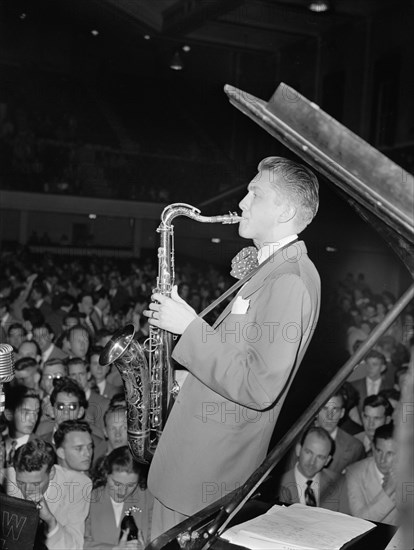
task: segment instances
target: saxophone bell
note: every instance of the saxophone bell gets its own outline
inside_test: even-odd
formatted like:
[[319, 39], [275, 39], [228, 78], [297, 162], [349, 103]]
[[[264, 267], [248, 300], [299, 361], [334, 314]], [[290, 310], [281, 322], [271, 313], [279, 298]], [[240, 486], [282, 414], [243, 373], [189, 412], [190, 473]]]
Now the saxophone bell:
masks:
[[144, 350], [134, 338], [135, 334], [135, 328], [132, 324], [128, 324], [114, 333], [111, 339], [100, 354], [99, 363], [103, 366], [114, 364], [119, 370], [123, 383], [127, 405], [127, 422], [128, 444], [133, 457], [138, 461], [145, 464], [149, 464], [152, 458], [154, 450], [150, 422], [150, 383], [148, 363]]

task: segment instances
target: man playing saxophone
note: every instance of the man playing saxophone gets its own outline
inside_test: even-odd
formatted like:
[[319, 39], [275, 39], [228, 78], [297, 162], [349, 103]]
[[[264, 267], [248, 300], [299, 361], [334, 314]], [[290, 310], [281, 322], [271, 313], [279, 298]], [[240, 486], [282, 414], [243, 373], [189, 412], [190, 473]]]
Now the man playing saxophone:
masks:
[[242, 485], [265, 458], [272, 433], [290, 383], [300, 364], [315, 328], [319, 313], [320, 293], [320, 279], [315, 267], [308, 257], [305, 244], [297, 237], [313, 219], [318, 209], [318, 182], [314, 174], [306, 167], [281, 157], [269, 157], [260, 162], [257, 174], [247, 187], [247, 193], [240, 203], [242, 218], [239, 224], [240, 237], [253, 240], [257, 254], [257, 260], [239, 252], [240, 266], [234, 265], [233, 270], [240, 278], [244, 269], [257, 261], [258, 266], [211, 328], [179, 295], [175, 286], [170, 297], [155, 292], [146, 314], [151, 325], [181, 336], [173, 352], [173, 358], [189, 371], [168, 418], [151, 464], [149, 475], [149, 489], [156, 498], [153, 515], [152, 539], [221, 497]]

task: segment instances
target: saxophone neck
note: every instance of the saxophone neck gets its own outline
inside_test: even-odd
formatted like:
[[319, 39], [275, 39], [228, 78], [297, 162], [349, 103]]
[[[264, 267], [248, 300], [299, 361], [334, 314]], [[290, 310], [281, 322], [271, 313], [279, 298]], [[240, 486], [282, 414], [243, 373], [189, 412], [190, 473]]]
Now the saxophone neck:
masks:
[[184, 203], [173, 203], [164, 209], [161, 216], [161, 224], [159, 230], [165, 229], [171, 227], [171, 223], [174, 218], [180, 216], [188, 217], [202, 223], [213, 223], [232, 224], [239, 223], [242, 218], [235, 213], [231, 213], [217, 216], [205, 216], [201, 215], [200, 210], [194, 206]]

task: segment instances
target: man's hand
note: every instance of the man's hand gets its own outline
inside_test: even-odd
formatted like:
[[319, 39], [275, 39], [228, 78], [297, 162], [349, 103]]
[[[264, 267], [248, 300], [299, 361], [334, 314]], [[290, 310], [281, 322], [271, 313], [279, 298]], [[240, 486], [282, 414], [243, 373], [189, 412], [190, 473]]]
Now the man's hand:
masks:
[[383, 479], [382, 486], [382, 487], [384, 491], [390, 498], [394, 498], [395, 496], [396, 484], [395, 473], [392, 471], [388, 472], [390, 473], [385, 474]]
[[130, 530], [127, 527], [123, 532], [118, 545], [114, 546], [112, 550], [144, 550], [145, 546], [145, 542], [142, 535], [141, 531], [139, 531], [138, 536], [138, 540], [132, 540], [128, 541], [127, 538]]
[[42, 520], [48, 525], [49, 531], [51, 531], [56, 527], [57, 523], [55, 516], [51, 512], [45, 499], [42, 497], [40, 501], [38, 503], [39, 515]]
[[197, 316], [195, 310], [184, 301], [178, 294], [176, 285], [174, 286], [171, 293], [171, 298], [158, 293], [152, 295], [152, 301], [149, 306], [149, 309], [144, 311], [144, 315], [149, 318], [149, 324], [156, 327], [166, 330], [175, 334], [182, 334], [188, 326]]

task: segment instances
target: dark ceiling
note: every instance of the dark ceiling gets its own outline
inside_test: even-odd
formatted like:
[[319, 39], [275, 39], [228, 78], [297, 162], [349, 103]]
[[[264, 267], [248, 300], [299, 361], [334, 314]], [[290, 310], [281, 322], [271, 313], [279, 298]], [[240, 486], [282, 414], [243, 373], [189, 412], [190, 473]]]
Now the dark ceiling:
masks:
[[128, 27], [138, 39], [146, 34], [153, 39], [201, 44], [255, 51], [277, 53], [286, 46], [306, 38], [316, 38], [363, 18], [367, 18], [385, 10], [395, 10], [410, 4], [410, 0], [330, 0], [330, 9], [322, 13], [311, 12], [309, 8], [309, 0], [94, 0], [2, 0], [17, 12], [28, 14], [35, 12], [37, 8], [43, 10], [42, 17], [64, 16], [71, 23], [75, 22], [82, 27], [96, 28], [102, 32], [116, 32], [122, 27], [124, 32], [123, 39], [128, 39]]

